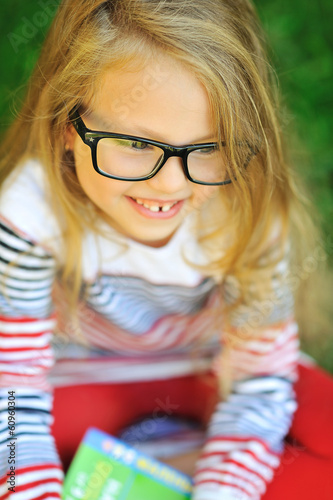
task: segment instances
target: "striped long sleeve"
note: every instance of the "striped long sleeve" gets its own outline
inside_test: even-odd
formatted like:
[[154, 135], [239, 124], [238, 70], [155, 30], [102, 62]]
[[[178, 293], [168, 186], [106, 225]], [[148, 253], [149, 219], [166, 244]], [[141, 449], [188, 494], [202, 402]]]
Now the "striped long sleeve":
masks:
[[17, 500], [40, 500], [60, 498], [63, 473], [50, 430], [51, 423], [52, 395], [47, 379], [47, 373], [54, 361], [50, 342], [56, 319], [52, 313], [51, 294], [55, 271], [55, 262], [49, 253], [2, 220], [0, 224], [0, 406], [1, 424], [0, 431], [0, 497], [4, 499]]
[[[241, 334], [241, 340], [228, 345], [227, 367], [221, 363], [221, 370], [226, 369], [232, 379], [232, 386], [228, 398], [218, 404], [209, 425], [208, 438], [198, 463], [195, 478], [194, 500], [258, 500], [262, 497], [278, 466], [283, 448], [283, 441], [288, 432], [296, 405], [292, 384], [296, 381], [296, 370], [298, 355], [298, 347], [297, 326], [292, 315], [292, 298], [288, 290], [284, 291], [262, 305], [266, 311], [264, 315], [257, 309], [240, 308], [240, 314], [243, 319], [242, 324], [230, 331], [231, 335]], [[263, 316], [267, 320], [260, 326], [253, 328], [254, 323], [263, 323]]]

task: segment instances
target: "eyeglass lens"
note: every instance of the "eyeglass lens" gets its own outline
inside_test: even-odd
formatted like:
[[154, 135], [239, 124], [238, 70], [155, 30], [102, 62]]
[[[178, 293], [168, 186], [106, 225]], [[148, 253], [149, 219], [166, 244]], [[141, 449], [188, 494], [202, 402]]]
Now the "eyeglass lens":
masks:
[[[144, 177], [148, 175], [163, 161], [164, 153], [162, 149], [154, 145], [144, 142], [120, 138], [103, 138], [98, 141], [97, 150], [97, 164], [100, 170], [108, 174], [119, 177], [130, 178]], [[193, 179], [203, 182], [213, 183], [227, 181], [226, 166], [226, 156], [223, 148], [208, 147], [196, 150], [189, 153], [187, 162], [190, 175]]]

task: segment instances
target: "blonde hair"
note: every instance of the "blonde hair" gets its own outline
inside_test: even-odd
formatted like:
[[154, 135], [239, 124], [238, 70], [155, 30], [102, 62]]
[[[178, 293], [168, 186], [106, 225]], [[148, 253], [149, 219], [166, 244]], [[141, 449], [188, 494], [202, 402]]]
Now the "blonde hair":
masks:
[[[120, 68], [134, 61], [146, 62], [161, 51], [185, 65], [203, 84], [207, 90], [219, 139], [227, 142], [228, 168], [238, 181], [220, 189], [220, 211], [216, 209], [213, 215], [202, 212], [199, 233], [202, 244], [213, 250], [212, 265], [205, 271], [217, 275], [228, 274], [237, 277], [241, 283], [269, 281], [274, 262], [285, 252], [287, 239], [303, 231], [302, 244], [312, 232], [304, 211], [304, 202], [285, 157], [277, 116], [278, 102], [272, 91], [272, 73], [266, 61], [261, 34], [253, 7], [247, 0], [64, 0], [57, 13], [30, 82], [26, 99], [20, 114], [8, 132], [2, 147], [0, 177], [0, 184], [24, 157], [39, 158], [44, 168], [51, 188], [50, 192], [53, 209], [63, 230], [63, 237], [67, 258], [62, 273], [62, 280], [72, 304], [78, 299], [81, 282], [81, 265], [80, 256], [83, 231], [87, 228], [95, 230], [97, 218], [103, 215], [96, 209], [92, 210], [77, 180], [72, 154], [65, 151], [65, 136], [68, 125], [68, 113], [75, 105], [92, 103], [98, 83], [108, 68]], [[245, 170], [234, 138], [245, 141], [259, 151]], [[224, 234], [231, 235], [228, 246], [224, 245], [221, 252], [216, 251], [222, 244]], [[279, 229], [279, 238], [271, 244], [272, 230], [277, 225]], [[268, 253], [272, 258], [263, 259]]]

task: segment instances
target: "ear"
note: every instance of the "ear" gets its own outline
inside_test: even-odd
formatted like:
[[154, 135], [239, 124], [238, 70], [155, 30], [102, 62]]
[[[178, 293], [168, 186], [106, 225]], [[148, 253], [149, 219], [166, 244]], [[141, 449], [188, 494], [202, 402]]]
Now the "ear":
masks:
[[67, 151], [72, 150], [72, 152], [74, 148], [74, 144], [76, 136], [76, 132], [74, 126], [71, 124], [69, 124], [66, 129], [65, 134], [65, 150]]

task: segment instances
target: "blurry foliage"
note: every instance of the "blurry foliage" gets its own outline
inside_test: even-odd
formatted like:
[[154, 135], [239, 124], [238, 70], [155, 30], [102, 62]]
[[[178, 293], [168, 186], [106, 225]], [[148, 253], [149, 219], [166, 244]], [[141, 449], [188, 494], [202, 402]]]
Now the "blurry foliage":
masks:
[[[302, 0], [254, 0], [267, 35], [270, 61], [275, 70], [282, 97], [282, 124], [291, 145], [293, 160], [308, 184], [311, 194], [321, 216], [326, 242], [332, 232], [333, 204], [333, 142], [331, 138], [333, 127], [332, 91], [333, 63], [333, 32], [332, 28], [333, 0], [315, 0], [311, 2]], [[9, 0], [2, 0], [0, 7], [0, 26], [1, 32], [0, 47], [2, 63], [0, 89], [0, 133], [6, 129], [16, 113], [24, 96], [24, 89], [52, 18], [52, 12], [60, 0], [18, 0], [14, 3]], [[333, 372], [333, 341], [327, 335], [332, 329], [332, 321], [322, 323], [318, 316], [318, 322], [314, 321], [311, 327], [328, 339], [324, 346], [304, 338], [303, 347], [315, 355], [322, 365]], [[331, 285], [323, 293], [332, 297]], [[328, 250], [333, 249], [331, 240]], [[329, 255], [332, 264], [333, 256]], [[316, 311], [312, 312], [316, 319]]]
[[11, 122], [19, 110], [25, 91], [27, 81], [37, 59], [42, 44], [52, 19], [51, 13], [55, 8], [51, 9], [48, 4], [56, 5], [60, 2], [45, 0], [19, 0], [14, 3], [9, 0], [2, 0], [0, 7], [0, 31], [2, 35], [0, 41], [0, 49], [2, 66], [1, 71], [2, 77], [0, 83], [0, 131], [3, 132]]
[[327, 236], [332, 232], [333, 204], [333, 143], [332, 139], [333, 121], [333, 101], [332, 97], [333, 75], [333, 32], [332, 28], [333, 4], [331, 0], [316, 0], [308, 3], [303, 0], [256, 0], [255, 2], [268, 37], [270, 48], [270, 58], [280, 84], [283, 103], [288, 110], [284, 118], [285, 129], [292, 137], [293, 156], [298, 167], [302, 172], [312, 193], [316, 205], [322, 217], [324, 230]]

